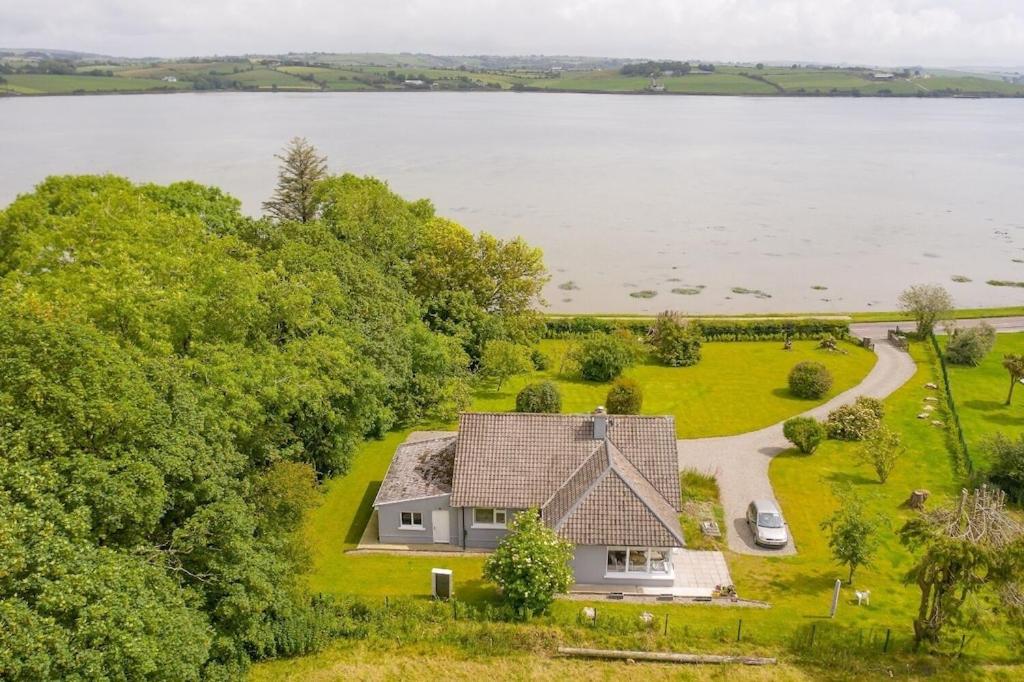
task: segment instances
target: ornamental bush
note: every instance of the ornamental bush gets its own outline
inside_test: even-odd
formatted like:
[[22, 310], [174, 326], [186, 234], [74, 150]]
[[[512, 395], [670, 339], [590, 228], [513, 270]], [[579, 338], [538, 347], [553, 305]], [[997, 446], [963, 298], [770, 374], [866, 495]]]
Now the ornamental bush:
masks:
[[544, 611], [552, 601], [555, 595], [566, 592], [573, 583], [573, 573], [570, 565], [573, 555], [572, 544], [558, 537], [555, 532], [542, 522], [536, 509], [531, 509], [517, 513], [511, 522], [509, 531], [501, 541], [495, 551], [484, 561], [483, 578], [497, 584], [505, 602], [517, 611], [524, 610], [530, 613], [538, 613]]
[[605, 405], [608, 412], [612, 414], [639, 414], [643, 401], [643, 392], [639, 382], [629, 378], [619, 378], [613, 385], [608, 392]]
[[877, 402], [869, 398], [859, 398], [853, 404], [843, 405], [830, 412], [826, 421], [826, 427], [829, 438], [846, 441], [859, 441], [867, 438], [880, 428], [881, 420]]
[[559, 413], [561, 409], [561, 395], [556, 385], [550, 380], [528, 384], [517, 394], [515, 411], [523, 413]]
[[634, 360], [634, 352], [623, 339], [616, 335], [606, 334], [600, 334], [586, 339], [581, 346], [574, 351], [574, 358], [579, 367], [580, 374], [584, 379], [601, 382], [609, 381], [620, 375], [624, 369], [633, 364]]
[[825, 428], [818, 420], [810, 417], [795, 417], [786, 421], [783, 426], [784, 436], [804, 454], [809, 454], [814, 452], [827, 435]]
[[701, 341], [698, 328], [687, 320], [678, 312], [666, 311], [659, 314], [648, 332], [648, 341], [652, 347], [656, 358], [662, 363], [673, 367], [697, 365], [701, 358]]
[[996, 339], [995, 329], [987, 323], [982, 323], [976, 327], [954, 330], [949, 339], [946, 351], [946, 360], [953, 364], [971, 366], [977, 366], [994, 347]]
[[833, 381], [832, 376], [828, 369], [821, 363], [810, 361], [799, 362], [791, 371], [788, 380], [790, 390], [795, 396], [806, 399], [820, 399], [831, 389]]
[[534, 369], [537, 371], [543, 371], [548, 369], [551, 363], [550, 358], [544, 353], [538, 349], [533, 349], [530, 355], [530, 359]]

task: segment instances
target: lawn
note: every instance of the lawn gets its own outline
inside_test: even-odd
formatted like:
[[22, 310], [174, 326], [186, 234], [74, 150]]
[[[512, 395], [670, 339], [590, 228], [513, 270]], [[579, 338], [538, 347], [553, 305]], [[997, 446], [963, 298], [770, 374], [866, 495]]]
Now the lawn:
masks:
[[855, 90], [865, 94], [875, 94], [879, 91], [885, 89], [895, 94], [915, 94], [921, 90], [905, 79], [894, 79], [890, 81], [874, 81], [852, 73], [831, 71], [795, 70], [790, 72], [764, 75], [768, 80], [779, 85], [789, 94], [801, 91], [826, 94], [834, 90], [845, 93]]
[[[835, 381], [827, 399], [859, 383], [875, 363], [875, 354], [851, 344], [841, 344], [847, 354], [838, 354], [816, 349], [815, 341], [795, 341], [791, 352], [783, 351], [781, 343], [752, 341], [748, 342], [714, 342], [704, 344], [702, 361], [694, 367], [672, 368], [644, 361], [623, 374], [638, 381], [645, 392], [643, 414], [667, 414], [675, 416], [678, 437], [687, 438], [736, 434], [767, 426], [809, 409], [818, 403], [792, 397], [786, 388], [788, 373], [797, 362], [811, 360], [822, 362], [832, 371]], [[569, 346], [568, 341], [544, 341], [540, 349], [553, 360], [551, 370], [517, 377], [507, 382], [500, 392], [478, 391], [472, 409], [479, 411], [508, 411], [514, 408], [515, 394], [527, 383], [542, 379], [554, 380], [562, 390], [563, 412], [588, 412], [604, 404], [609, 385], [558, 375], [559, 365]]]
[[[190, 89], [192, 83], [184, 82], [170, 83], [152, 79], [132, 78], [118, 76], [110, 77], [40, 74], [13, 74], [4, 76], [12, 90], [25, 94], [68, 94], [76, 92], [99, 92]], [[0, 91], [5, 86], [0, 83]]]
[[646, 90], [650, 83], [649, 78], [632, 76], [620, 76], [617, 70], [608, 70], [567, 74], [557, 78], [543, 78], [527, 82], [530, 87], [548, 90], [590, 91], [603, 92], [641, 92]]
[[1001, 362], [1005, 353], [1024, 353], [1024, 333], [997, 334], [997, 344], [978, 367], [972, 367], [949, 365], [949, 375], [953, 396], [959, 412], [963, 430], [974, 465], [983, 471], [988, 464], [984, 444], [986, 439], [999, 431], [1015, 438], [1024, 434], [1024, 386], [1018, 385], [1015, 389], [1012, 406], [1006, 406], [1005, 402], [1009, 388], [1009, 376]]
[[[909, 382], [885, 401], [888, 425], [902, 434], [909, 451], [885, 484], [879, 484], [870, 470], [853, 459], [857, 444], [826, 442], [812, 456], [786, 452], [772, 462], [770, 477], [799, 547], [797, 556], [770, 558], [726, 554], [740, 596], [770, 602], [768, 609], [595, 602], [603, 628], [579, 626], [580, 601], [556, 601], [549, 614], [528, 625], [482, 624], [465, 621], [424, 623], [422, 636], [397, 644], [385, 638], [362, 642], [340, 642], [316, 656], [256, 665], [251, 679], [338, 679], [367, 676], [385, 678], [412, 670], [427, 670], [450, 679], [551, 671], [552, 678], [575, 674], [575, 663], [551, 657], [555, 645], [725, 652], [781, 656], [784, 664], [772, 672], [791, 679], [818, 679], [822, 668], [804, 669], [800, 661], [839, 661], [882, 674], [888, 667], [953, 666], [951, 660], [924, 662], [911, 658], [911, 618], [917, 604], [918, 589], [901, 581], [913, 558], [897, 541], [897, 529], [912, 513], [902, 505], [912, 489], [923, 487], [931, 490], [930, 506], [950, 499], [959, 487], [945, 443], [945, 431], [915, 417], [929, 392], [923, 384], [936, 380], [930, 347], [916, 342], [910, 349], [919, 369]], [[495, 598], [494, 592], [479, 580], [480, 558], [416, 557], [341, 554], [354, 544], [369, 514], [368, 504], [386, 470], [392, 451], [405, 435], [397, 433], [362, 448], [349, 475], [327, 482], [324, 503], [311, 515], [305, 532], [316, 557], [309, 584], [316, 591], [359, 594], [377, 598], [406, 595], [426, 599], [430, 567], [447, 567], [455, 570], [457, 597], [471, 603]], [[871, 590], [871, 606], [855, 606], [851, 587], [844, 587], [836, 619], [827, 618], [834, 581], [846, 571], [832, 561], [820, 523], [836, 507], [833, 485], [846, 485], [886, 521], [876, 562], [857, 571], [856, 587]], [[965, 650], [966, 662], [1010, 662], [1018, 654], [1004, 628], [997, 623], [989, 625], [985, 636], [967, 640]], [[795, 633], [807, 634], [813, 626], [827, 646], [810, 650], [796, 645]], [[715, 486], [684, 475], [695, 500], [713, 498]], [[586, 664], [590, 676], [621, 675], [621, 664]], [[640, 632], [635, 625], [642, 610], [652, 612], [659, 627]], [[945, 674], [982, 679], [990, 672], [984, 669], [967, 669]], [[645, 665], [636, 667], [660, 676], [682, 670]], [[888, 656], [880, 652], [888, 628], [893, 636]], [[946, 648], [959, 646], [959, 635], [950, 631]], [[999, 670], [991, 674], [1013, 675], [1016, 670]], [[736, 643], [736, 631], [742, 626], [742, 642]], [[846, 653], [827, 653], [835, 645]]]

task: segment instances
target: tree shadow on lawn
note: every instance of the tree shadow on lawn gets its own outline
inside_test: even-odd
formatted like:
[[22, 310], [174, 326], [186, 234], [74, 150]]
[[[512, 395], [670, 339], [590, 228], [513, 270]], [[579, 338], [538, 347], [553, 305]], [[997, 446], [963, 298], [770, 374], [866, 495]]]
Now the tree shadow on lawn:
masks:
[[344, 540], [346, 544], [357, 545], [360, 540], [373, 511], [372, 504], [382, 484], [382, 481], [371, 481], [367, 486], [362, 498], [358, 504], [357, 510], [349, 527], [346, 532]]
[[834, 471], [823, 477], [827, 480], [840, 485], [846, 484], [851, 485], [881, 485], [877, 479], [866, 476], [858, 472], [840, 472]]
[[771, 390], [771, 394], [776, 397], [794, 403], [807, 405], [807, 409], [810, 409], [818, 405], [821, 402], [811, 399], [804, 399], [794, 395], [788, 387], [778, 387]]
[[961, 403], [962, 407], [973, 410], [988, 412], [1007, 409], [1007, 407], [1003, 401], [983, 400], [968, 400]]

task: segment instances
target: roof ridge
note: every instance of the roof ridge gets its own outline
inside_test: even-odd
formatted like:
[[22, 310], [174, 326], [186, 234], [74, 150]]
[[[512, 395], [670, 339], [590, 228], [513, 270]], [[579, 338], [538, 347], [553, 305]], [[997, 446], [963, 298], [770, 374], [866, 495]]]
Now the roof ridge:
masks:
[[418, 445], [442, 440], [457, 439], [459, 435], [458, 431], [453, 431], [447, 436], [440, 436], [413, 441], [404, 441], [398, 445], [396, 449], [405, 447]]
[[[594, 413], [590, 412], [554, 413], [528, 412], [492, 411], [465, 411], [457, 413], [459, 417], [476, 415], [489, 416], [505, 416], [510, 417], [533, 416], [538, 416], [546, 418], [594, 417]], [[647, 415], [625, 414], [607, 414], [609, 418], [624, 419], [663, 420], [674, 419], [674, 415]]]
[[[685, 540], [680, 532], [676, 532], [662, 516], [662, 514], [651, 505], [645, 494], [639, 491], [623, 474], [609, 452], [609, 468], [633, 493], [641, 502], [658, 520], [665, 529], [685, 546]], [[667, 506], [675, 512], [675, 508], [664, 496], [621, 452], [612, 444], [614, 450], [618, 457], [627, 464], [631, 471], [636, 473], [642, 481], [650, 487], [652, 493], [658, 497]], [[678, 518], [675, 523], [678, 525]]]
[[594, 490], [609, 474], [613, 469], [609, 466], [600, 471], [601, 472], [581, 494], [576, 498], [559, 520], [551, 526], [553, 531], [557, 532]]
[[[606, 446], [606, 442], [603, 442], [595, 447], [593, 451], [577, 466], [553, 492], [541, 506], [541, 510], [548, 505], [560, 491], [564, 489], [571, 481], [592, 459], [602, 448]], [[609, 465], [610, 467], [610, 458]]]

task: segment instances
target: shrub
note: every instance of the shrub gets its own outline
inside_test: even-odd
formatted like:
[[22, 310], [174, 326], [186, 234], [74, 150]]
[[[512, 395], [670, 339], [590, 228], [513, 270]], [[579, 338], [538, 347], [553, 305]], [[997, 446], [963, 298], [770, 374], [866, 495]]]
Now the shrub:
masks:
[[701, 341], [698, 329], [677, 312], [666, 311], [659, 314], [648, 332], [648, 340], [653, 348], [655, 357], [664, 364], [675, 367], [696, 365], [701, 359]]
[[528, 384], [517, 394], [515, 411], [526, 413], [559, 413], [561, 409], [561, 395], [556, 385], [550, 381], [544, 381]]
[[885, 411], [883, 402], [879, 399], [867, 396], [860, 396], [855, 401], [855, 403], [871, 411], [880, 422], [884, 417]]
[[996, 338], [995, 328], [986, 323], [982, 323], [978, 326], [964, 329], [955, 329], [949, 339], [946, 351], [946, 358], [948, 362], [958, 365], [977, 366], [994, 347]]
[[634, 358], [633, 352], [623, 340], [615, 335], [600, 334], [589, 338], [575, 351], [574, 358], [578, 365], [582, 377], [588, 380], [602, 382], [611, 380], [619, 376], [625, 368], [633, 364]]
[[788, 380], [790, 390], [795, 396], [806, 399], [819, 399], [825, 395], [832, 386], [833, 380], [830, 371], [821, 363], [809, 361], [799, 362], [791, 371]]
[[643, 401], [643, 392], [639, 383], [629, 378], [619, 378], [613, 385], [608, 392], [606, 399], [606, 407], [608, 412], [612, 414], [639, 414]]
[[537, 371], [545, 371], [550, 367], [551, 361], [547, 355], [538, 349], [533, 349], [530, 355], [530, 359], [534, 369]]
[[868, 435], [857, 454], [858, 461], [869, 465], [873, 468], [881, 483], [885, 483], [898, 461], [905, 453], [905, 448], [902, 444], [899, 434], [880, 425], [875, 431]]
[[841, 406], [829, 413], [826, 423], [827, 434], [832, 439], [848, 441], [859, 441], [869, 437], [880, 427], [881, 420], [875, 405], [871, 404], [870, 399], [859, 399], [854, 403]]
[[809, 417], [794, 417], [784, 422], [783, 431], [785, 437], [804, 454], [809, 454], [814, 452], [826, 436], [825, 427], [816, 419]]
[[515, 375], [528, 372], [531, 368], [529, 350], [523, 346], [504, 340], [493, 340], [487, 342], [484, 346], [480, 361], [479, 375], [495, 384], [496, 390], [500, 391], [503, 384], [507, 379]]
[[507, 533], [494, 552], [484, 561], [483, 578], [497, 584], [505, 601], [516, 610], [524, 609], [531, 613], [539, 613], [546, 609], [556, 594], [566, 592], [573, 582], [573, 573], [569, 565], [573, 555], [572, 545], [558, 537], [555, 532], [542, 522], [536, 510], [530, 509], [516, 514]]
[[1012, 439], [1003, 434], [997, 434], [986, 442], [985, 448], [989, 454], [990, 459], [993, 463], [988, 473], [988, 479], [995, 485], [1005, 491], [1010, 498], [1017, 502], [1024, 501], [1024, 434], [1016, 439]]

